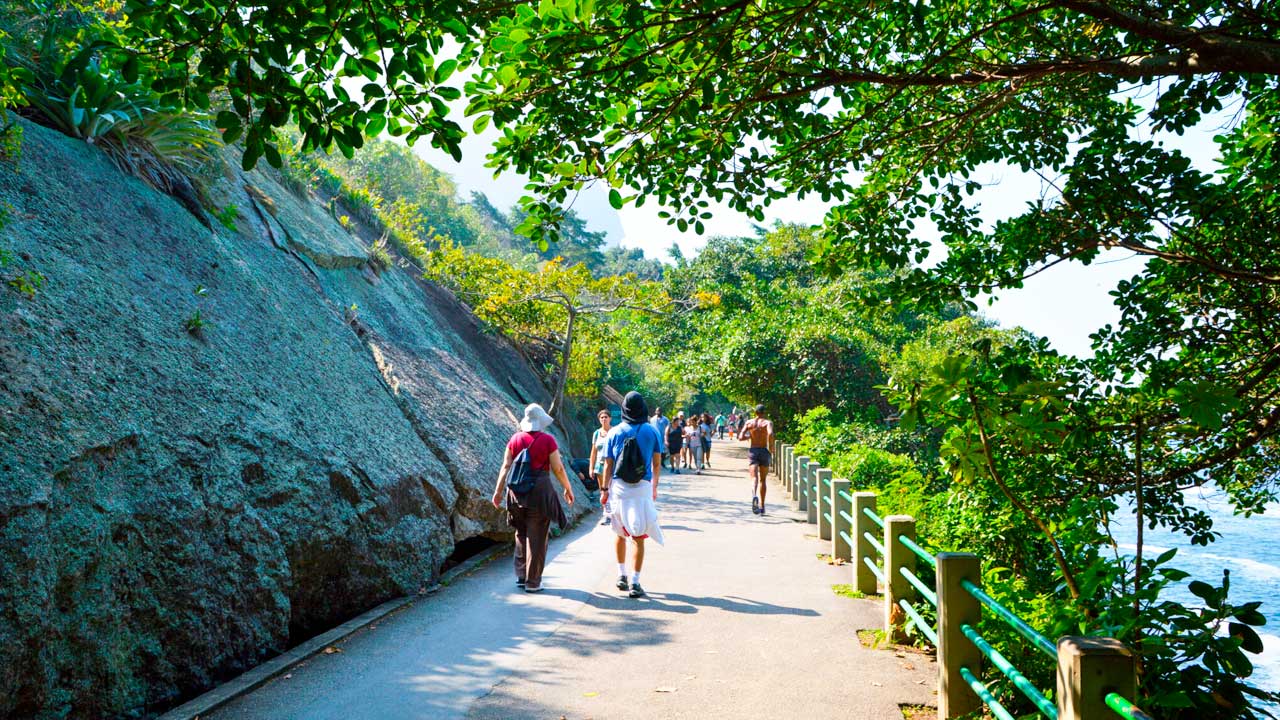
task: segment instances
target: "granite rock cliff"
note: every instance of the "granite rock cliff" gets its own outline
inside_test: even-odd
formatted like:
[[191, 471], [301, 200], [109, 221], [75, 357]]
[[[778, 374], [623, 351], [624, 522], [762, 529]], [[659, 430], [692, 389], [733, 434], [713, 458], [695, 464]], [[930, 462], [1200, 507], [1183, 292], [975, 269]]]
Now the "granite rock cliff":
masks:
[[0, 717], [114, 717], [151, 715], [377, 603], [430, 585], [457, 543], [479, 536], [502, 538], [509, 531], [487, 500], [503, 446], [524, 403], [547, 401], [546, 387], [511, 345], [481, 329], [465, 307], [407, 266], [376, 273], [367, 261], [369, 240], [348, 232], [315, 202], [293, 195], [271, 171], [227, 171], [210, 186], [213, 203], [240, 209], [235, 231], [203, 224], [178, 202], [117, 171], [95, 148], [29, 124], [20, 159], [0, 166], [0, 201], [10, 208], [0, 243], [49, 280], [34, 300], [0, 289]]

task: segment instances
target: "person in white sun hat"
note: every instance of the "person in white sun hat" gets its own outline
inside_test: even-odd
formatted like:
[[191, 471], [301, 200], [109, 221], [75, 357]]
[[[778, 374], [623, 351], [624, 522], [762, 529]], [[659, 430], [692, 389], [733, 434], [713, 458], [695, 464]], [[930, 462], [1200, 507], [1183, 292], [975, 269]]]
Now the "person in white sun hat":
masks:
[[[563, 530], [567, 525], [567, 517], [551, 481], [552, 473], [562, 487], [565, 501], [572, 505], [575, 499], [555, 438], [545, 431], [554, 421], [538, 403], [526, 406], [518, 431], [509, 440], [492, 498], [494, 508], [500, 507], [505, 499], [508, 523], [515, 531], [515, 554], [514, 561], [517, 586], [531, 593], [542, 591], [542, 576], [545, 565], [550, 526], [553, 519]], [[517, 457], [525, 450], [527, 467], [521, 467], [522, 481], [527, 486], [519, 490], [506, 486]]]

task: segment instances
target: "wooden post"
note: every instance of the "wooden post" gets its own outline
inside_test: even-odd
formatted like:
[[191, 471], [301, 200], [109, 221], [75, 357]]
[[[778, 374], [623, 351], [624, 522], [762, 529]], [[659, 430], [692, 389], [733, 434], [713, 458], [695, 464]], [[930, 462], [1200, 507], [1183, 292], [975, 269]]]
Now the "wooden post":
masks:
[[877, 561], [877, 554], [867, 538], [868, 534], [873, 537], [878, 534], [879, 529], [863, 510], [868, 509], [874, 512], [876, 508], [876, 493], [862, 491], [853, 493], [854, 545], [851, 561], [853, 565], [853, 579], [856, 590], [867, 595], [879, 594], [878, 580], [862, 558], [867, 557], [873, 562]]
[[[960, 667], [967, 667], [975, 676], [979, 674], [983, 656], [976, 646], [964, 636], [960, 626], [967, 624], [976, 628], [980, 620], [981, 606], [978, 600], [962, 587], [962, 581], [966, 580], [981, 588], [980, 562], [977, 556], [969, 553], [937, 553], [936, 588], [938, 601], [937, 660], [939, 671], [938, 698], [938, 720], [951, 720], [982, 709], [984, 704], [960, 674]], [[1095, 718], [1105, 717], [1097, 714]]]
[[793, 448], [791, 445], [783, 445], [782, 454], [780, 465], [780, 470], [781, 480], [783, 488], [786, 492], [790, 492], [791, 474], [791, 459]]
[[817, 462], [808, 462], [805, 478], [808, 503], [807, 504], [807, 520], [809, 524], [816, 524], [820, 507], [819, 493], [817, 485], [820, 466]]
[[852, 502], [846, 505], [840, 495], [842, 491], [848, 493], [850, 486], [849, 481], [844, 479], [835, 479], [831, 482], [830, 495], [831, 500], [830, 505], [832, 518], [831, 539], [832, 543], [831, 550], [831, 557], [849, 562], [851, 558], [851, 548], [842, 535], [853, 538], [853, 525], [841, 515], [842, 511], [852, 516]]
[[1104, 699], [1107, 694], [1116, 692], [1132, 702], [1136, 695], [1136, 664], [1133, 655], [1125, 645], [1111, 638], [1066, 636], [1058, 641], [1057, 697], [1060, 720], [1082, 720], [1114, 716], [1109, 710]]
[[829, 542], [832, 538], [832, 528], [835, 515], [835, 505], [831, 501], [830, 482], [832, 475], [831, 469], [819, 468], [816, 473], [817, 503], [817, 517], [820, 539]]
[[793, 490], [793, 495], [798, 505], [797, 510], [804, 511], [808, 508], [805, 490], [807, 486], [807, 475], [809, 460], [808, 456], [800, 456], [795, 459], [796, 480]]
[[901, 535], [915, 541], [915, 520], [909, 515], [892, 515], [885, 518], [884, 545], [885, 601], [885, 632], [892, 642], [903, 642], [907, 640], [905, 633], [906, 613], [898, 604], [899, 600], [915, 601], [917, 592], [901, 573], [902, 568], [914, 573], [916, 569], [916, 555], [897, 539]]

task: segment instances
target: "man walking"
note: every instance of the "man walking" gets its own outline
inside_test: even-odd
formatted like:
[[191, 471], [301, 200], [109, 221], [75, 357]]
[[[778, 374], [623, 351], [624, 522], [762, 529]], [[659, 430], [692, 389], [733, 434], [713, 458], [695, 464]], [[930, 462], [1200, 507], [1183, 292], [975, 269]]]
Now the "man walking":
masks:
[[659, 451], [662, 457], [662, 464], [665, 468], [669, 457], [669, 450], [667, 440], [667, 432], [671, 423], [664, 415], [661, 407], [657, 407], [649, 421], [658, 432], [660, 443], [660, 447]]
[[765, 515], [765, 498], [767, 490], [767, 476], [771, 461], [771, 451], [774, 441], [774, 429], [771, 421], [764, 417], [765, 405], [756, 405], [754, 418], [744, 423], [740, 435], [741, 439], [749, 442], [749, 467], [748, 471], [752, 481], [752, 513], [761, 515]]
[[724, 437], [726, 425], [726, 418], [722, 411], [717, 414], [715, 419], [715, 423], [717, 434], [719, 439], [723, 439]]
[[[633, 390], [625, 396], [622, 413], [622, 422], [610, 432], [606, 447], [602, 492], [612, 514], [611, 525], [616, 535], [615, 552], [619, 570], [618, 590], [628, 591], [631, 598], [643, 598], [646, 594], [640, 584], [640, 575], [644, 559], [645, 540], [651, 537], [660, 545], [665, 544], [655, 503], [661, 468], [660, 440], [656, 429], [648, 421], [648, 413], [644, 398]], [[628, 581], [626, 560], [628, 539], [633, 547], [632, 572]]]

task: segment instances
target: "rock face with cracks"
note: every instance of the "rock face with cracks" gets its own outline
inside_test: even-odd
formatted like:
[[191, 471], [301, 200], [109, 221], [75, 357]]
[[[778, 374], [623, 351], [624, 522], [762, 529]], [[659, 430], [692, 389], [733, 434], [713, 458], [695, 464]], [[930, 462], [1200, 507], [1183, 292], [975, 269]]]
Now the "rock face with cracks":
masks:
[[0, 246], [48, 281], [34, 298], [0, 288], [0, 717], [84, 718], [150, 716], [376, 604], [432, 583], [457, 542], [478, 536], [507, 537], [506, 518], [489, 504], [493, 478], [522, 406], [548, 400], [545, 385], [508, 343], [482, 330], [468, 310], [409, 266], [375, 272], [367, 261], [369, 240], [347, 232], [320, 205], [284, 190], [272, 171], [228, 171], [210, 186], [214, 204], [237, 207], [236, 231], [200, 223], [182, 204], [119, 172], [93, 147], [28, 123], [20, 159], [0, 162], [0, 204], [9, 211]]

